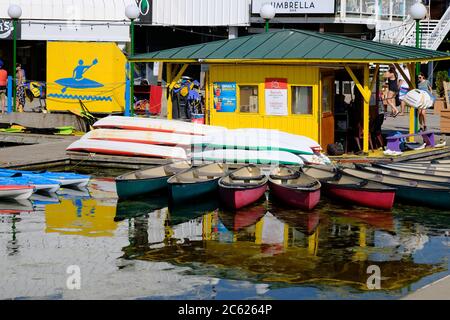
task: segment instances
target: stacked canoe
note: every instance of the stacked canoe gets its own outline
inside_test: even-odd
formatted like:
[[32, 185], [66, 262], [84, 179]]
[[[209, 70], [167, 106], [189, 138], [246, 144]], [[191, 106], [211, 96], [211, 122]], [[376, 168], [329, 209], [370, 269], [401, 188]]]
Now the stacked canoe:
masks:
[[94, 123], [95, 130], [87, 133], [79, 140], [71, 144], [66, 150], [74, 151], [126, 156], [133, 156], [167, 159], [171, 161], [184, 160], [191, 160], [197, 164], [212, 163], [242, 163], [265, 164], [285, 164], [300, 165], [304, 163], [315, 164], [329, 164], [330, 160], [322, 154], [320, 144], [309, 138], [276, 130], [258, 129], [253, 128], [229, 130], [225, 128], [175, 120], [148, 118], [113, 116], [109, 116]]

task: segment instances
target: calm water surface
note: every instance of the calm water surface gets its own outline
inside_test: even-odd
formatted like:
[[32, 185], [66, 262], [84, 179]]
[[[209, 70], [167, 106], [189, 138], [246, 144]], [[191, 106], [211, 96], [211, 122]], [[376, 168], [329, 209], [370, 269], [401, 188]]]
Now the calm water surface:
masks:
[[[65, 189], [52, 196], [34, 196], [31, 202], [0, 202], [0, 299], [112, 299], [116, 298], [135, 299], [397, 299], [449, 273], [450, 241], [450, 213], [419, 207], [397, 205], [391, 213], [342, 205], [323, 199], [318, 208], [310, 213], [289, 209], [268, 199], [236, 213], [221, 210], [216, 199], [205, 199], [181, 206], [168, 205], [167, 195], [154, 196], [132, 201], [118, 201], [113, 178], [94, 178], [86, 190]], [[369, 290], [367, 286], [368, 266], [378, 266], [381, 271], [381, 290]], [[80, 290], [69, 290], [66, 284], [74, 269], [80, 267], [81, 285]]]

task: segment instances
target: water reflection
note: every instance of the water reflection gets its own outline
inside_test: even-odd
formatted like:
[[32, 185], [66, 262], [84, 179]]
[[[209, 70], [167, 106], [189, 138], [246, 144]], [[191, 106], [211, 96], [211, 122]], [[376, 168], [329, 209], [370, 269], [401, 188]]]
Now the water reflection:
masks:
[[[428, 275], [447, 270], [450, 245], [448, 234], [450, 223], [450, 214], [423, 208], [397, 205], [391, 213], [341, 205], [323, 200], [312, 213], [293, 210], [271, 200], [264, 199], [252, 206], [236, 211], [221, 210], [218, 200], [213, 197], [195, 203], [176, 205], [170, 204], [165, 193], [128, 201], [118, 201], [112, 179], [94, 180], [87, 190], [62, 189], [58, 194], [34, 196], [31, 201], [19, 202], [0, 201], [0, 233], [3, 237], [7, 255], [17, 257], [28, 244], [23, 238], [26, 233], [35, 232], [40, 213], [45, 224], [41, 231], [49, 239], [56, 237], [69, 238], [73, 246], [82, 246], [74, 255], [75, 262], [83, 252], [82, 245], [107, 252], [117, 252], [112, 266], [100, 264], [98, 268], [116, 268], [115, 273], [139, 264], [163, 263], [179, 270], [183, 276], [206, 277], [215, 290], [222, 285], [220, 280], [236, 280], [253, 284], [258, 296], [277, 288], [295, 288], [299, 290], [312, 286], [341, 289], [339, 296], [351, 291], [361, 294], [367, 291], [368, 266], [378, 265], [382, 273], [382, 285], [386, 296], [419, 281]], [[104, 245], [104, 239], [111, 239], [109, 248]]]
[[[163, 214], [149, 215], [146, 219], [148, 225], [143, 226], [141, 221], [133, 227], [135, 239], [130, 241], [130, 245], [123, 249], [125, 258], [152, 261], [167, 261], [182, 266], [194, 267], [190, 273], [224, 277], [231, 279], [288, 284], [321, 283], [332, 283], [336, 285], [349, 285], [362, 290], [367, 290], [366, 282], [368, 277], [367, 268], [374, 263], [381, 268], [383, 278], [382, 285], [384, 289], [399, 289], [429, 274], [445, 270], [447, 266], [443, 259], [438, 263], [418, 263], [414, 261], [414, 253], [422, 250], [429, 240], [426, 231], [414, 228], [407, 223], [395, 226], [393, 214], [362, 209], [352, 211], [327, 205], [322, 206], [319, 211], [303, 213], [264, 202], [238, 212], [229, 212], [218, 209], [181, 223], [173, 223], [170, 219], [170, 209]], [[139, 243], [138, 247], [132, 244]]]

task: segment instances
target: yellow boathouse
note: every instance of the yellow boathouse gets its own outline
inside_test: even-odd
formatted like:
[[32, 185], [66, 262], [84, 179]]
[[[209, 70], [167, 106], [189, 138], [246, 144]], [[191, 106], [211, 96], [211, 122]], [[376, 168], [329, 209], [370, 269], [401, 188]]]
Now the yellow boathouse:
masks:
[[[363, 134], [363, 149], [366, 153], [369, 149], [369, 137], [370, 105], [380, 65], [395, 65], [399, 73], [403, 75], [411, 89], [415, 87], [415, 63], [450, 59], [450, 54], [436, 51], [380, 43], [302, 30], [282, 30], [267, 33], [136, 55], [129, 59], [134, 62], [163, 62], [166, 67], [166, 77], [170, 90], [186, 71], [189, 66], [201, 64], [205, 70], [206, 120], [207, 124], [224, 126], [230, 128], [242, 128], [246, 127], [276, 129], [307, 136], [320, 142], [323, 147], [335, 142], [336, 124], [338, 113], [334, 106], [337, 94], [343, 94], [344, 82], [352, 81], [356, 87], [354, 100], [361, 114]], [[410, 112], [410, 132], [414, 132], [414, 113]], [[406, 75], [399, 64], [407, 65], [410, 76]], [[172, 114], [171, 98], [168, 102], [168, 119]]]

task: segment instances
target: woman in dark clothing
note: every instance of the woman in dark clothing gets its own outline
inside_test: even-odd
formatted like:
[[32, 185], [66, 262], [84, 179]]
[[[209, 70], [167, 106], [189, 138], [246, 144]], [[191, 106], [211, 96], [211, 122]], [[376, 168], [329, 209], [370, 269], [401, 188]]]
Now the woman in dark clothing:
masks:
[[384, 73], [384, 78], [387, 80], [388, 84], [388, 95], [387, 102], [389, 106], [390, 104], [392, 111], [392, 116], [395, 117], [399, 114], [399, 112], [396, 106], [396, 99], [395, 99], [399, 91], [398, 84], [398, 78], [394, 67], [392, 65], [387, 72]]

